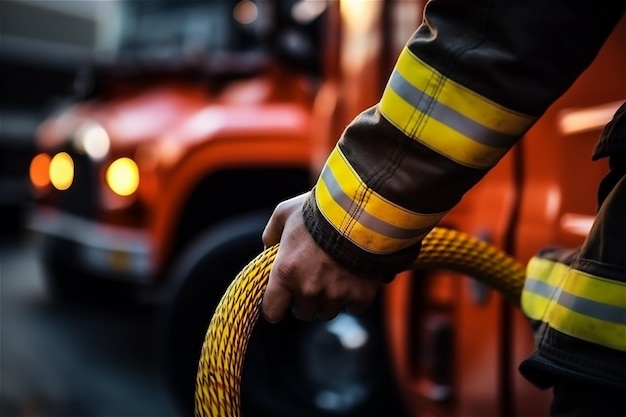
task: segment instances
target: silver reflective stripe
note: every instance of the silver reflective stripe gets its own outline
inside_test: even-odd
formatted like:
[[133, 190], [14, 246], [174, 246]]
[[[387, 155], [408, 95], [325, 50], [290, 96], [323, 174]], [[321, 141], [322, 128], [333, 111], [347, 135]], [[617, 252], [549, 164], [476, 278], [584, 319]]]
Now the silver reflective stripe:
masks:
[[465, 116], [446, 105], [434, 100], [433, 98], [409, 83], [398, 71], [394, 71], [389, 82], [391, 88], [404, 100], [426, 115], [446, 125], [467, 137], [479, 143], [490, 146], [504, 148], [509, 148], [515, 144], [520, 135], [511, 135], [495, 131]]
[[558, 288], [545, 282], [532, 278], [528, 277], [525, 281], [524, 286], [524, 291], [529, 291], [535, 294], [541, 295], [547, 298], [552, 298], [553, 294], [558, 290]]
[[558, 297], [558, 304], [580, 314], [590, 317], [618, 324], [622, 324], [626, 323], [626, 309], [617, 306], [613, 306], [576, 296], [563, 290]]
[[[430, 231], [431, 227], [427, 227], [411, 229], [397, 227], [371, 215], [365, 211], [359, 211], [358, 222], [364, 226], [376, 232], [386, 236], [398, 239], [410, 239], [424, 234]], [[350, 197], [343, 192], [332, 172], [328, 167], [325, 167], [321, 175], [322, 179], [326, 185], [333, 198], [342, 208], [348, 214], [353, 215], [356, 207], [360, 207]]]
[[[575, 312], [591, 317], [607, 321], [623, 324], [626, 320], [626, 312], [623, 308], [609, 305], [580, 297], [565, 291], [560, 291], [557, 300], [558, 304]], [[554, 298], [554, 294], [559, 290], [559, 288], [533, 278], [527, 278], [525, 282], [525, 290], [545, 297], [550, 299]]]

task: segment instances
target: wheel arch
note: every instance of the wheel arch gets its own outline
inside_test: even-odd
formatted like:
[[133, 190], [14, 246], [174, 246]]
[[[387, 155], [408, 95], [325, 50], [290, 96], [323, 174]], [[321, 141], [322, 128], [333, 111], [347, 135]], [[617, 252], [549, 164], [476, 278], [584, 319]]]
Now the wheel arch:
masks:
[[311, 185], [309, 170], [298, 166], [250, 166], [237, 168], [225, 168], [211, 173], [199, 181], [193, 188], [184, 202], [180, 203], [180, 210], [171, 223], [171, 233], [168, 242], [168, 248], [164, 255], [161, 271], [165, 272], [169, 270], [186, 247], [192, 242], [205, 230], [242, 215], [263, 210], [270, 213], [279, 202], [307, 190]]

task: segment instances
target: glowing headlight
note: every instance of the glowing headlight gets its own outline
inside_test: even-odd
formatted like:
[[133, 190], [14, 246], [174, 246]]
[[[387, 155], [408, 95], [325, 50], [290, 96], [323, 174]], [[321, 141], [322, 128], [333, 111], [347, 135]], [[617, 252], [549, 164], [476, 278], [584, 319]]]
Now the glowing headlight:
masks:
[[30, 165], [29, 170], [29, 175], [31, 182], [35, 187], [42, 188], [48, 186], [50, 183], [50, 166], [51, 160], [50, 156], [44, 153], [40, 153], [33, 158]]
[[64, 152], [62, 152], [55, 155], [51, 160], [49, 166], [49, 175], [51, 184], [59, 190], [67, 190], [71, 185], [74, 178], [74, 163], [70, 155]]
[[100, 124], [93, 122], [80, 126], [75, 133], [74, 138], [74, 144], [77, 150], [85, 153], [92, 158], [97, 160], [103, 158], [108, 154], [110, 147], [110, 139], [108, 134], [104, 128]]
[[131, 158], [123, 157], [114, 161], [108, 168], [106, 172], [106, 182], [113, 192], [121, 196], [128, 196], [135, 192], [139, 185], [139, 171], [136, 163]]

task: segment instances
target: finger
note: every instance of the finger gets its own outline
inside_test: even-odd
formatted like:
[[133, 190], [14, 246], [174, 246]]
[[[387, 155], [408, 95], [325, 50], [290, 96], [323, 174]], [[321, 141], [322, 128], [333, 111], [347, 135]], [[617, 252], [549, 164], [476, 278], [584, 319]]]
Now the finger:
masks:
[[292, 295], [289, 289], [281, 283], [283, 282], [275, 277], [274, 278], [270, 271], [270, 275], [267, 287], [261, 302], [261, 316], [267, 321], [271, 323], [277, 323], [283, 319], [289, 307], [292, 303]]
[[285, 227], [285, 223], [291, 214], [295, 212], [300, 212], [303, 203], [306, 199], [309, 193], [305, 193], [287, 200], [283, 201], [276, 206], [263, 232], [262, 240], [266, 248], [277, 244], [280, 240]]
[[262, 234], [262, 241], [265, 248], [267, 248], [279, 243], [284, 227], [284, 220], [275, 210], [271, 217], [266, 225]]

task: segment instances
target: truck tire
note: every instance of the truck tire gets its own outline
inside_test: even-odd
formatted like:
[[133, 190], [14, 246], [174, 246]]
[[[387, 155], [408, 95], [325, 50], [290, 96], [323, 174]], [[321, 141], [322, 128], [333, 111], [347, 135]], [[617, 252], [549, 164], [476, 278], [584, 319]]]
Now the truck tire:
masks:
[[[241, 395], [243, 415], [259, 417], [329, 417], [333, 416], [350, 417], [376, 415], [392, 415], [398, 417], [406, 415], [393, 381], [391, 367], [387, 362], [382, 325], [381, 304], [377, 303], [367, 314], [361, 317], [341, 315], [332, 322], [302, 322], [289, 317], [277, 324], [270, 324], [259, 318], [252, 335], [245, 360], [242, 378]], [[227, 286], [241, 269], [263, 249], [261, 235], [269, 216], [268, 212], [246, 216], [229, 221], [207, 231], [186, 250], [174, 268], [170, 278], [174, 284], [164, 317], [162, 346], [165, 354], [164, 361], [167, 381], [175, 400], [181, 407], [184, 415], [193, 415], [193, 404], [197, 366], [203, 340], [212, 315]], [[343, 348], [337, 335], [341, 332], [358, 332], [363, 342], [358, 348]]]
[[200, 352], [206, 331], [214, 310], [229, 283], [244, 265], [263, 249], [261, 238], [262, 229], [269, 216], [256, 215], [228, 221], [201, 233], [197, 239], [188, 245], [174, 265], [167, 279], [168, 287], [161, 329], [162, 339], [160, 343], [162, 349], [164, 369], [166, 380], [174, 399], [178, 403], [185, 415], [193, 416], [195, 380]]

